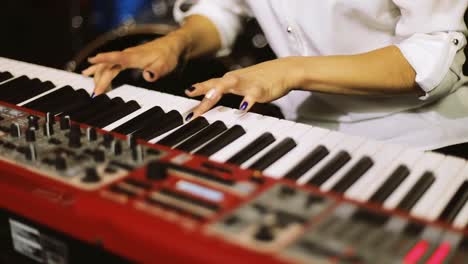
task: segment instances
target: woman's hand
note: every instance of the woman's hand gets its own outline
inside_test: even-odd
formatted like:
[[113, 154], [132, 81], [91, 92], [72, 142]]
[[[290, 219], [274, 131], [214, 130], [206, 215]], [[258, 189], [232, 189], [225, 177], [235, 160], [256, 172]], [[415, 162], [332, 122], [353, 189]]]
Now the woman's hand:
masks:
[[82, 72], [86, 76], [94, 76], [94, 81], [95, 85], [94, 94], [98, 95], [105, 92], [114, 78], [124, 69], [133, 68], [142, 69], [144, 79], [149, 82], [153, 82], [172, 71], [176, 68], [179, 58], [187, 48], [189, 40], [183, 34], [174, 32], [165, 36], [138, 46], [133, 47], [120, 51], [101, 53], [89, 59], [91, 66]]
[[207, 81], [193, 85], [192, 87], [186, 90], [186, 94], [191, 97], [206, 95], [201, 103], [188, 114], [186, 118], [187, 121], [204, 113], [212, 108], [221, 98], [226, 93], [230, 93], [243, 96], [244, 97], [240, 105], [240, 110], [247, 111], [257, 102], [262, 103], [272, 101], [286, 95], [289, 91], [297, 86], [299, 73], [300, 69], [296, 57], [288, 57], [274, 60], [262, 63], [249, 67], [229, 72], [220, 78], [211, 79]]

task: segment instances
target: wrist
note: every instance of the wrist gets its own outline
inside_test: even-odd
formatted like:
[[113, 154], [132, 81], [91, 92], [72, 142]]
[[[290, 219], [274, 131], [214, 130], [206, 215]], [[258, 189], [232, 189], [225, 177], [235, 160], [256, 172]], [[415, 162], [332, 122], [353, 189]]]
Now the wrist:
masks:
[[288, 69], [287, 80], [285, 82], [286, 89], [289, 91], [291, 90], [298, 89], [302, 88], [307, 79], [306, 72], [306, 65], [305, 58], [303, 57], [297, 56], [293, 56], [295, 57], [287, 57], [282, 59], [285, 61], [286, 65], [284, 65], [285, 69]]
[[174, 43], [174, 51], [175, 53], [180, 55], [186, 52], [190, 55], [190, 52], [193, 48], [193, 39], [190, 33], [181, 28], [182, 29], [179, 29], [169, 33], [166, 37], [171, 40], [172, 43]]

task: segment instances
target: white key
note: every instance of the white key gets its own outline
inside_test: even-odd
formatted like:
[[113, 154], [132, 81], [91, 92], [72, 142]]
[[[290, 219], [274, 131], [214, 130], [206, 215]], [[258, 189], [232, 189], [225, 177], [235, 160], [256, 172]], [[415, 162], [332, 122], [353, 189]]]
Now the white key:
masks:
[[296, 139], [308, 131], [311, 127], [303, 127], [302, 124], [296, 123], [289, 121], [283, 123], [279, 122], [276, 124], [279, 125], [270, 129], [275, 132], [271, 134], [275, 135], [275, 142], [274, 142], [242, 164], [241, 167], [243, 168], [247, 168], [255, 162], [260, 158], [264, 156], [269, 151], [281, 142], [284, 138], [290, 137], [298, 141]]
[[379, 172], [384, 172], [387, 167], [391, 164], [394, 159], [396, 159], [403, 149], [404, 148], [400, 146], [396, 146], [388, 145], [383, 148], [375, 155], [370, 157], [374, 160], [374, 165], [363, 175], [345, 192], [345, 196], [352, 199], [360, 201], [367, 201], [372, 194], [378, 187], [389, 175], [381, 173]]
[[393, 209], [397, 207], [400, 202], [406, 195], [410, 191], [413, 186], [426, 171], [434, 171], [441, 163], [444, 160], [445, 156], [437, 153], [431, 152], [427, 152], [422, 155], [415, 164], [410, 167], [410, 173], [408, 176], [392, 194], [388, 197], [384, 203], [384, 208]]
[[[465, 203], [465, 204], [456, 216], [453, 222], [453, 226], [457, 228], [463, 229], [467, 227], [468, 225], [468, 203]], [[466, 165], [465, 165], [461, 173], [461, 177], [463, 180], [460, 186], [464, 181], [468, 181], [468, 164]]]
[[320, 190], [328, 191], [352, 168], [362, 157], [367, 156], [373, 157], [382, 147], [384, 143], [372, 140], [369, 140], [364, 143], [352, 153], [353, 159], [346, 164], [337, 172], [320, 186]]
[[[459, 158], [451, 157], [447, 156], [442, 163], [436, 170], [434, 173], [435, 177], [435, 181], [429, 188], [422, 196], [412, 209], [410, 214], [417, 216], [427, 218], [432, 220], [434, 216], [431, 212], [447, 186], [449, 184], [456, 178], [458, 174], [465, 164], [465, 160]], [[434, 211], [438, 211], [438, 208], [434, 208]]]
[[[393, 160], [390, 165], [379, 170], [374, 172], [375, 176], [368, 183], [368, 190], [362, 195], [361, 200], [367, 201], [377, 191], [399, 166], [405, 166], [409, 169], [423, 156], [423, 152], [412, 149], [406, 149]], [[380, 163], [382, 161], [378, 160], [376, 161]]]
[[[315, 166], [301, 177], [297, 181], [298, 184], [304, 184], [307, 182], [321, 169], [341, 151], [346, 151], [352, 155], [353, 151], [359, 147], [365, 140], [364, 138], [352, 136], [344, 136], [344, 140], [341, 140], [340, 143], [333, 148], [328, 148], [331, 150], [330, 153]], [[337, 172], [341, 171], [341, 167]]]
[[216, 153], [209, 158], [219, 162], [224, 162], [236, 153], [249, 144], [255, 139], [269, 129], [274, 123], [278, 122], [278, 119], [249, 113], [241, 116], [235, 121], [240, 125], [246, 130], [246, 134], [227, 146]]
[[328, 130], [316, 127], [313, 127], [305, 133], [300, 137], [297, 140], [298, 145], [295, 148], [269, 167], [263, 173], [271, 177], [277, 178], [281, 177], [287, 173], [290, 169], [304, 158], [304, 154], [307, 155], [311, 151], [319, 144], [321, 139], [331, 132]]

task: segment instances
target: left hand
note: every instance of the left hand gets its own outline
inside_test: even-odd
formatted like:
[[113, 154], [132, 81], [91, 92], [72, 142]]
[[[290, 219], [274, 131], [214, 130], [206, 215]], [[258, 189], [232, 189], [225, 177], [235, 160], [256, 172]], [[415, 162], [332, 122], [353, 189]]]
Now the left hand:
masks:
[[204, 113], [212, 108], [221, 98], [226, 93], [236, 94], [244, 97], [239, 108], [243, 111], [247, 111], [257, 102], [261, 103], [270, 102], [287, 94], [292, 89], [297, 87], [297, 63], [295, 57], [288, 57], [286, 58], [276, 59], [245, 68], [229, 72], [222, 77], [213, 79], [200, 83], [194, 85], [185, 91], [188, 96], [193, 97], [205, 95], [201, 103], [193, 109], [191, 113], [187, 115], [186, 120], [187, 121]]

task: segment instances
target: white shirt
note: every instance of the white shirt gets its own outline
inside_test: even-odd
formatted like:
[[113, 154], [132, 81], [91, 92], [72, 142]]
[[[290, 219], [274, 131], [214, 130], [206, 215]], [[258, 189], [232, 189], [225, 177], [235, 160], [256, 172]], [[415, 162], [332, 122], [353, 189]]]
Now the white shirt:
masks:
[[228, 54], [237, 36], [242, 31], [242, 17], [254, 16], [262, 28], [272, 48], [278, 57], [293, 56], [312, 56], [357, 54], [392, 45], [397, 46], [416, 72], [416, 81], [426, 94], [418, 99], [415, 95], [392, 96], [359, 96], [324, 94], [305, 91], [294, 91], [274, 102], [280, 107], [287, 118], [340, 131], [349, 134], [404, 144], [421, 149], [432, 149], [468, 141], [468, 86], [462, 86], [468, 79], [462, 72], [462, 66], [465, 60], [463, 49], [466, 44], [467, 27], [463, 21], [463, 16], [468, 4], [467, 0], [270, 0], [199, 0], [195, 6], [183, 15], [176, 7], [176, 18], [181, 22], [186, 15], [197, 14], [207, 16], [216, 26], [222, 39], [222, 48], [218, 55]]

